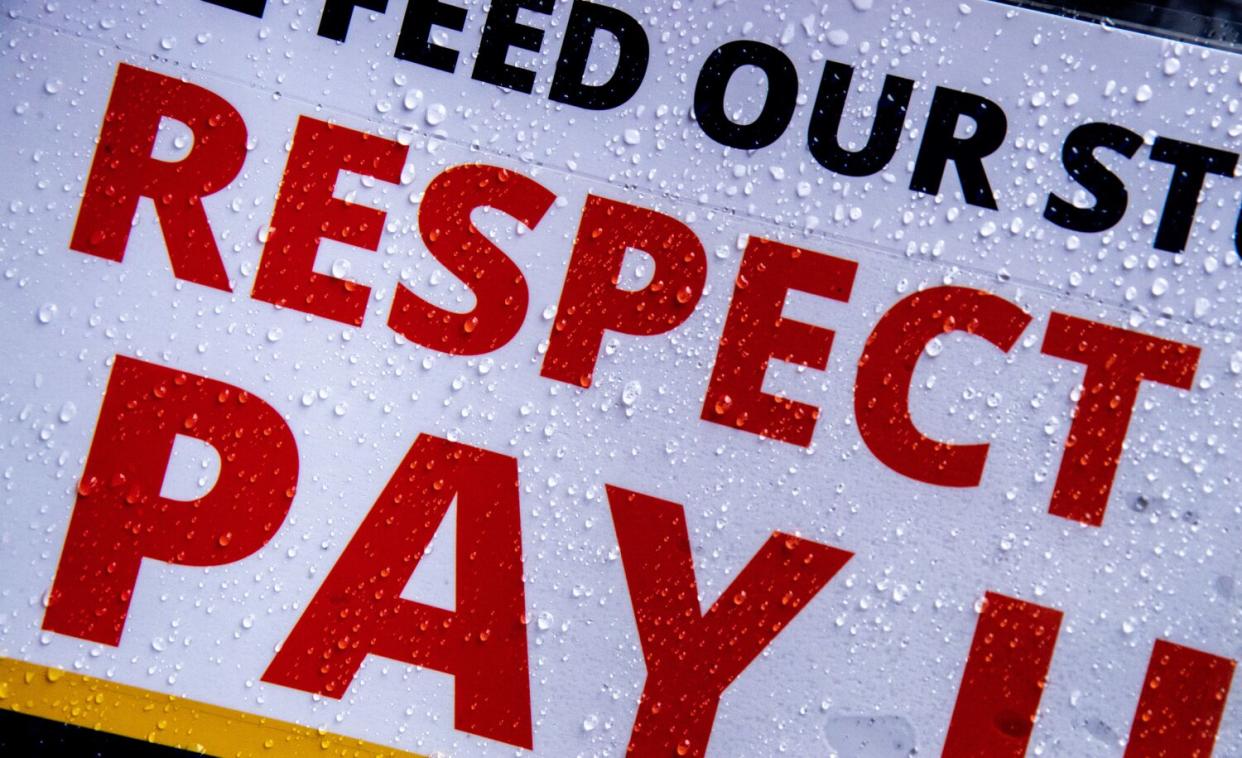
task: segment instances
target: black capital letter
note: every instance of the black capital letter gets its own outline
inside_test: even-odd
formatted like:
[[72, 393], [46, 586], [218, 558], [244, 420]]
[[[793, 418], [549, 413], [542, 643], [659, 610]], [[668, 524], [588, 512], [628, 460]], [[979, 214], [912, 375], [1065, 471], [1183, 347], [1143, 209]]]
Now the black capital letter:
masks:
[[266, 0], [205, 0], [207, 3], [235, 11], [261, 19], [265, 10]]
[[[1002, 145], [1007, 127], [1007, 119], [1001, 107], [993, 101], [971, 93], [940, 87], [936, 88], [910, 184], [910, 190], [933, 195], [938, 194], [948, 161], [954, 161], [966, 203], [995, 210], [997, 206], [982, 161]], [[975, 134], [963, 138], [954, 137], [959, 118], [964, 115], [970, 117], [976, 124]]]
[[1198, 196], [1208, 173], [1232, 177], [1238, 160], [1237, 154], [1158, 136], [1151, 150], [1151, 160], [1172, 164], [1175, 168], [1157, 230], [1154, 247], [1162, 251], [1181, 252], [1186, 246], [1199, 200]]
[[[574, 0], [549, 93], [549, 99], [586, 109], [603, 110], [614, 108], [626, 102], [636, 93], [644, 78], [649, 60], [649, 43], [641, 24], [628, 14], [611, 7], [581, 0]], [[589, 85], [583, 83], [594, 36], [599, 29], [612, 35], [618, 43], [618, 59], [612, 75], [603, 84]]]
[[1242, 210], [1240, 210], [1238, 219], [1235, 225], [1235, 234], [1234, 239], [1235, 251], [1238, 255], [1242, 259]]
[[886, 76], [873, 123], [867, 142], [859, 151], [844, 150], [840, 145], [838, 133], [854, 70], [852, 66], [827, 60], [812, 115], [808, 135], [808, 145], [813, 157], [826, 169], [844, 175], [858, 177], [871, 175], [883, 169], [893, 157], [897, 148], [914, 84], [912, 80], [892, 75]]
[[346, 39], [354, 8], [358, 7], [380, 13], [386, 12], [387, 0], [326, 0], [317, 34], [321, 36], [343, 43]]
[[1107, 148], [1131, 159], [1143, 142], [1141, 135], [1120, 126], [1106, 123], [1086, 123], [1075, 128], [1067, 137], [1062, 150], [1062, 160], [1068, 175], [1096, 198], [1095, 206], [1080, 208], [1050, 192], [1043, 216], [1056, 225], [1069, 230], [1088, 233], [1100, 232], [1111, 228], [1124, 216], [1128, 203], [1128, 193], [1123, 182], [1093, 156], [1096, 148]]
[[544, 30], [517, 23], [518, 10], [524, 9], [543, 14], [551, 14], [554, 0], [493, 0], [482, 33], [476, 61], [472, 74], [473, 79], [526, 93], [532, 92], [535, 76], [535, 72], [506, 63], [508, 50], [513, 47], [535, 52], [540, 50], [544, 34]]
[[[791, 119], [795, 105], [798, 85], [796, 71], [789, 58], [772, 46], [754, 41], [741, 40], [724, 44], [710, 54], [699, 75], [694, 96], [694, 111], [701, 128], [708, 137], [726, 146], [742, 149], [755, 149], [767, 146], [780, 137]], [[736, 71], [747, 64], [763, 70], [767, 80], [767, 95], [759, 116], [751, 123], [739, 124], [732, 121], [724, 111], [724, 98], [727, 86]]]
[[395, 57], [451, 73], [454, 71], [458, 54], [456, 50], [435, 44], [430, 41], [431, 28], [440, 27], [460, 32], [464, 27], [467, 14], [464, 8], [433, 0], [409, 0], [397, 42]]

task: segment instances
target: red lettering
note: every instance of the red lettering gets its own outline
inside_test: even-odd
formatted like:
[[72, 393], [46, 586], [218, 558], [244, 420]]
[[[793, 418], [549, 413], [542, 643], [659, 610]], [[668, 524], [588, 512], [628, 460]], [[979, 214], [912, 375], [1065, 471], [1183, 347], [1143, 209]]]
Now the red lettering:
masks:
[[471, 223], [471, 212], [480, 207], [494, 208], [512, 216], [529, 229], [534, 229], [556, 198], [553, 193], [534, 180], [506, 169], [480, 164], [451, 167], [433, 179], [426, 191], [418, 214], [421, 237], [433, 255], [476, 294], [476, 306], [468, 313], [453, 312], [429, 304], [399, 283], [388, 323], [396, 331], [417, 344], [450, 354], [477, 355], [495, 350], [508, 343], [519, 330], [526, 315], [529, 297], [522, 270]]
[[377, 209], [352, 203], [333, 197], [339, 172], [348, 171], [392, 183], [398, 183], [408, 148], [396, 142], [303, 116], [298, 121], [252, 293], [256, 299], [360, 327], [371, 288], [355, 282], [313, 271], [321, 239], [329, 239], [372, 251], [378, 249], [386, 214]]
[[[215, 93], [187, 82], [122, 63], [118, 68], [70, 246], [75, 251], [122, 262], [140, 197], [153, 199], [175, 277], [225, 291], [232, 290], [201, 199], [224, 188], [236, 177], [245, 159], [247, 132], [243, 120], [234, 107]], [[180, 161], [162, 161], [151, 157], [162, 118], [174, 119], [186, 125], [193, 134], [193, 146]]]
[[1043, 353], [1086, 365], [1082, 391], [1068, 435], [1049, 510], [1052, 514], [1094, 526], [1102, 524], [1141, 381], [1152, 381], [1188, 390], [1196, 373], [1200, 350], [1196, 347], [1054, 312], [1051, 317], [1042, 347]]
[[701, 612], [690, 544], [683, 509], [674, 503], [611, 486], [607, 490], [647, 671], [647, 675], [629, 745], [631, 756], [704, 756], [721, 694], [848, 561], [852, 553], [776, 531], [705, 614]]
[[[420, 434], [265, 673], [262, 680], [338, 699], [342, 697], [366, 656], [372, 654], [454, 675], [456, 729], [530, 749], [532, 742], [517, 467], [514, 458]], [[457, 508], [456, 606], [450, 611], [401, 598], [401, 594], [455, 497]]]
[[953, 758], [1023, 758], [1034, 724], [1063, 615], [1060, 611], [994, 593], [988, 592], [975, 630], [942, 755]]
[[909, 392], [914, 370], [928, 342], [942, 334], [960, 331], [983, 338], [1007, 353], [1031, 319], [1015, 304], [984, 291], [956, 286], [940, 286], [921, 291], [899, 301], [882, 316], [867, 340], [859, 362], [855, 388], [855, 413], [860, 435], [874, 455], [889, 468], [912, 479], [941, 486], [972, 487], [980, 484], [989, 444], [955, 444], [930, 438], [917, 429], [910, 415]]
[[770, 358], [822, 370], [827, 366], [834, 333], [827, 329], [781, 316], [787, 292], [792, 289], [843, 302], [849, 301], [857, 263], [756, 237], [750, 237], [744, 253], [701, 416], [705, 420], [802, 446], [809, 446], [820, 410], [816, 407], [761, 391]]
[[[643, 208], [591, 195], [587, 199], [566, 274], [557, 315], [541, 371], [542, 376], [589, 388], [602, 339], [607, 329], [637, 336], [651, 336], [675, 329], [689, 317], [701, 295], [706, 276], [706, 259], [701, 242], [685, 224], [670, 216]], [[643, 251], [655, 259], [655, 269], [650, 283], [640, 290], [628, 291], [617, 288], [626, 252], [630, 247]]]
[[[183, 566], [224, 565], [247, 557], [267, 543], [285, 519], [297, 483], [298, 457], [294, 438], [279, 413], [258, 398], [232, 385], [119, 355], [115, 359], [81, 481], [43, 623], [47, 630], [113, 646], [118, 645], [143, 557]], [[210, 492], [193, 502], [171, 500], [160, 495], [174, 440], [179, 433], [212, 444], [220, 457], [219, 477]]]
[[1158, 639], [1154, 646], [1130, 733], [1125, 754], [1126, 758], [1145, 758], [1183, 756], [1194, 758], [1208, 758], [1212, 752], [1236, 666], [1235, 661]]

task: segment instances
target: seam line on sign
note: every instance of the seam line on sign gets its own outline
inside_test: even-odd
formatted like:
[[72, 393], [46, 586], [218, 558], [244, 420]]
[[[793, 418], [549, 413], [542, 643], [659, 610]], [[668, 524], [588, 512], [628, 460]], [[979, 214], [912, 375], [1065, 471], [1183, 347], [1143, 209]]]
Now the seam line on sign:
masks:
[[[494, 156], [570, 178], [586, 179], [621, 190], [664, 199], [673, 203], [709, 210], [785, 233], [825, 242], [824, 249], [833, 250], [835, 245], [844, 245], [874, 253], [896, 262], [918, 261], [950, 274], [959, 270], [986, 279], [996, 278], [997, 270], [958, 261], [946, 262], [922, 255], [912, 256], [887, 246], [821, 229], [809, 229], [781, 222], [763, 215], [678, 194], [669, 190], [622, 182], [579, 169], [570, 170], [480, 144], [426, 131], [415, 123], [398, 121], [361, 113], [231, 75], [194, 67], [181, 59], [98, 38], [79, 30], [67, 30], [48, 23], [18, 16], [9, 20], [59, 36], [70, 36], [82, 43], [108, 48], [141, 60], [156, 61], [174, 68], [182, 75], [202, 85], [204, 80], [214, 80], [284, 99], [355, 121], [410, 134], [452, 145], [468, 152]], [[1144, 320], [1202, 330], [1209, 333], [1242, 336], [1242, 329], [1151, 312], [1146, 309], [1066, 290], [1026, 277], [1012, 276], [1005, 284], [1027, 288], [1071, 302], [1078, 302], [1124, 314], [1141, 316]]]
[[106, 732], [179, 749], [224, 756], [286, 758], [300, 758], [304, 756], [332, 756], [340, 758], [427, 758], [424, 756], [304, 726], [93, 677], [0, 656], [0, 709]]

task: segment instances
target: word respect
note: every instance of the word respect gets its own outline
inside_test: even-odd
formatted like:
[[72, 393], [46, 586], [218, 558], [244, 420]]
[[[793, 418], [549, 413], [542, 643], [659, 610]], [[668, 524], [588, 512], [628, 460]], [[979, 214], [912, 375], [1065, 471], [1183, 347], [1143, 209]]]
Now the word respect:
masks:
[[[83, 253], [122, 262], [140, 198], [153, 199], [175, 277], [211, 288], [232, 291], [202, 200], [232, 183], [245, 160], [247, 133], [242, 117], [224, 98], [199, 86], [124, 64], [120, 65], [69, 247]], [[647, 337], [674, 331], [692, 315], [705, 285], [707, 266], [703, 245], [692, 229], [669, 214], [591, 194], [585, 202], [540, 372], [549, 379], [589, 389], [605, 332]], [[850, 300], [857, 262], [753, 236], [745, 247], [701, 413], [702, 420], [799, 446], [809, 446], [821, 410], [813, 405], [763, 391], [764, 378], [772, 358], [822, 371], [828, 366], [834, 332], [781, 315], [790, 290], [843, 302]], [[399, 142], [302, 116], [295, 130], [251, 297], [351, 326], [363, 325], [370, 286], [314, 270], [322, 239], [376, 251], [387, 214], [334, 196], [338, 175], [344, 171], [391, 183], [398, 182], [409, 149]], [[519, 332], [530, 297], [522, 269], [471, 222], [478, 208], [494, 208], [533, 230], [553, 205], [553, 191], [521, 173], [485, 164], [451, 166], [429, 182], [418, 210], [418, 231], [432, 256], [474, 293], [475, 307], [465, 312], [441, 309], [398, 282], [386, 326], [415, 344], [450, 355], [482, 355], [502, 348]], [[989, 445], [953, 443], [924, 435], [911, 419], [908, 397], [915, 367], [928, 342], [945, 333], [964, 331], [1008, 353], [1032, 319], [1019, 305], [992, 293], [960, 286], [937, 286], [917, 292], [892, 305], [873, 327], [858, 365], [853, 397], [858, 429], [869, 450], [885, 465], [904, 476], [937, 486], [972, 487], [980, 483]], [[1048, 511], [1055, 515], [1098, 526], [1102, 521], [1139, 387], [1145, 381], [1189, 390], [1201, 354], [1198, 347], [1054, 312], [1049, 319], [1041, 349], [1047, 356], [1084, 365], [1086, 374]], [[194, 144], [181, 161], [166, 161], [152, 156], [159, 123], [168, 117], [188, 126]], [[623, 289], [619, 282], [627, 249], [643, 251], [655, 262], [650, 282], [638, 289]]]

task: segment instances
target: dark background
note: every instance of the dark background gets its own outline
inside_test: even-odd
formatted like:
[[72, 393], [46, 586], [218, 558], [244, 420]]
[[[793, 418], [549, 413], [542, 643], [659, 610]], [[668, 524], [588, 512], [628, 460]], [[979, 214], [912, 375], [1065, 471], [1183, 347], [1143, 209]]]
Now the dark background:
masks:
[[993, 0], [1005, 4], [1110, 23], [1119, 27], [1207, 45], [1242, 52], [1242, 0]]

